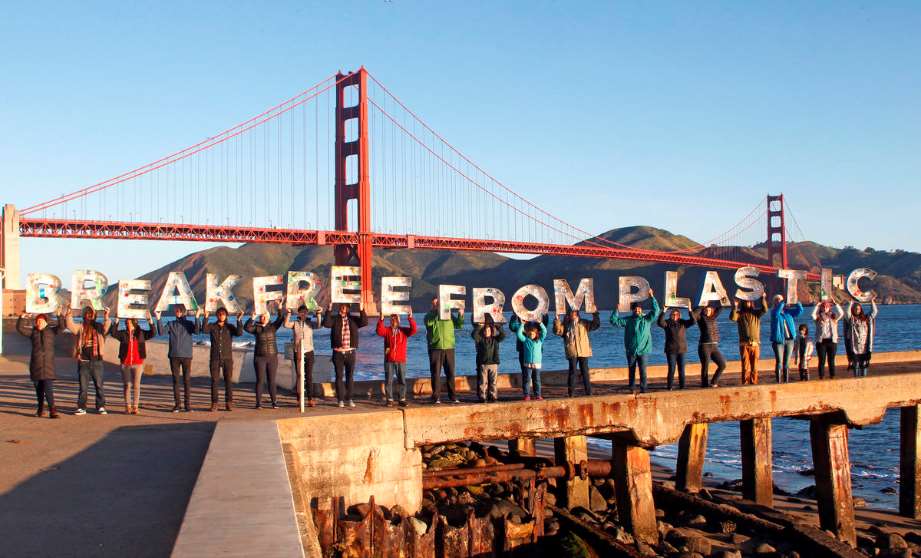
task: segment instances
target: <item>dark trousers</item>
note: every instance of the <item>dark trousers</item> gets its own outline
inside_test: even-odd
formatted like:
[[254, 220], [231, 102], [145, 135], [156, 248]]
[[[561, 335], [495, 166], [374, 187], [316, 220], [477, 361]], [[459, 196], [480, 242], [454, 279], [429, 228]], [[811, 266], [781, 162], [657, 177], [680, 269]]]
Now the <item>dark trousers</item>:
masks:
[[855, 363], [854, 374], [855, 377], [866, 377], [870, 363], [871, 357], [871, 352], [868, 351], [864, 353], [854, 353], [854, 365]]
[[277, 386], [276, 382], [278, 361], [277, 355], [254, 356], [254, 365], [256, 373], [256, 382], [255, 389], [257, 406], [261, 406], [263, 391], [263, 383], [267, 381], [268, 385], [271, 402], [275, 404], [277, 400]]
[[634, 388], [637, 368], [639, 368], [640, 382], [640, 391], [645, 393], [647, 389], [647, 371], [648, 355], [628, 355], [627, 358], [628, 362], [629, 382], [629, 387], [632, 391]]
[[685, 353], [666, 353], [668, 366], [667, 381], [667, 388], [672, 390], [673, 386], [675, 372], [677, 367], [679, 378], [679, 389], [684, 389], [686, 377], [685, 370]]
[[[717, 343], [706, 343], [698, 345], [698, 352], [701, 368], [701, 383], [702, 387], [708, 387], [712, 384], [717, 384], [726, 366], [726, 361], [719, 349]], [[717, 368], [712, 378], [709, 378], [709, 364], [711, 361], [716, 364]]]
[[818, 361], [818, 372], [820, 380], [824, 378], [826, 360], [828, 364], [829, 377], [834, 378], [836, 373], [835, 362], [835, 357], [837, 350], [837, 343], [828, 339], [816, 343], [816, 353]]
[[54, 387], [54, 380], [39, 380], [34, 382], [38, 406], [39, 413], [42, 413], [44, 409], [44, 404], [46, 399], [50, 410], [55, 410], [53, 385]]
[[184, 388], [184, 398], [186, 411], [190, 409], [191, 360], [191, 358], [179, 357], [170, 357], [169, 360], [172, 378], [174, 401], [176, 407], [180, 406], [180, 395], [179, 384], [181, 371], [182, 380]]
[[79, 383], [78, 404], [79, 409], [86, 409], [88, 394], [88, 387], [90, 379], [92, 379], [95, 391], [95, 405], [97, 410], [105, 406], [105, 399], [103, 379], [103, 360], [80, 360], [78, 366]]
[[[306, 398], [310, 402], [313, 398], [312, 390], [313, 380], [313, 371], [315, 359], [314, 351], [304, 352], [302, 363], [297, 361], [299, 360], [295, 356], [295, 368], [298, 375], [304, 373], [304, 387]], [[298, 402], [300, 402], [301, 395], [297, 394]]]
[[449, 399], [455, 400], [455, 349], [429, 349], [429, 359], [432, 388], [432, 398], [435, 402], [440, 399], [440, 374], [442, 369], [444, 370], [446, 379], [446, 386]]
[[219, 400], [218, 386], [222, 375], [223, 376], [225, 391], [225, 403], [229, 405], [233, 400], [232, 380], [233, 364], [232, 358], [220, 360], [210, 360], [211, 389], [211, 398], [212, 404], [217, 404]]
[[572, 358], [568, 358], [568, 394], [571, 398], [574, 394], [574, 388], [577, 371], [576, 369], [577, 365], [582, 376], [582, 380], [585, 392], [588, 396], [592, 395], [592, 389], [590, 379], [590, 369], [588, 363], [588, 358], [584, 357], [576, 357]]
[[[352, 401], [354, 379], [354, 370], [356, 359], [356, 354], [355, 349], [347, 352], [333, 352], [332, 361], [335, 371], [336, 391], [337, 401]], [[345, 384], [343, 387], [343, 380]]]

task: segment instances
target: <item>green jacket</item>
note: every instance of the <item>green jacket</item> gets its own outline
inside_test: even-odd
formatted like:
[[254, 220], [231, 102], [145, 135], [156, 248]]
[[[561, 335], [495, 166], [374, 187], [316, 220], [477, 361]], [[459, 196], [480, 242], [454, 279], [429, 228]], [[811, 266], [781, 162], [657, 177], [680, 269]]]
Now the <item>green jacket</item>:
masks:
[[652, 348], [651, 333], [651, 326], [659, 316], [660, 308], [657, 301], [653, 296], [652, 300], [652, 310], [644, 315], [637, 316], [633, 314], [624, 318], [618, 316], [616, 310], [611, 314], [610, 321], [612, 325], [625, 328], [624, 341], [625, 350], [628, 357], [645, 355], [650, 353]]
[[760, 344], [760, 322], [761, 318], [766, 312], [764, 305], [750, 309], [742, 309], [734, 307], [730, 315], [731, 320], [737, 322], [739, 340], [741, 344]]
[[456, 316], [452, 313], [452, 318], [449, 320], [440, 320], [437, 310], [431, 310], [424, 318], [427, 334], [428, 345], [430, 349], [455, 349], [455, 338], [454, 329], [462, 329], [464, 321], [463, 314], [458, 313]]

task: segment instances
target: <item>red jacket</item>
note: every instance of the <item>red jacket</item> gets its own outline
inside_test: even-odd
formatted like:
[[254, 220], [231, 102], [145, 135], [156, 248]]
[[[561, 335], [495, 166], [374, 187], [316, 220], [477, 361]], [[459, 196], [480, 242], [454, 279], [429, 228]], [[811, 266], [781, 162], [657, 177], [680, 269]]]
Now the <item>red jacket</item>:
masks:
[[390, 327], [385, 325], [382, 319], [378, 319], [376, 331], [377, 335], [384, 338], [385, 358], [385, 362], [406, 363], [407, 342], [408, 338], [417, 333], [417, 326], [413, 317], [409, 315], [409, 327], [400, 327], [395, 330]]

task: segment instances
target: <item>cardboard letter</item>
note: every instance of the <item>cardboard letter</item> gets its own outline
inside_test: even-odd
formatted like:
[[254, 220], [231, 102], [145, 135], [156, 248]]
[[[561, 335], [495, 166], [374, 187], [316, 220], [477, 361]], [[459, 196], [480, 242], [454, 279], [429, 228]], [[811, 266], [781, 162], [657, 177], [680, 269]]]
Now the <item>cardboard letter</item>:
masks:
[[170, 305], [184, 305], [188, 313], [195, 313], [198, 309], [198, 305], [191, 288], [183, 272], [170, 272], [163, 288], [161, 295], [155, 308], [156, 311], [165, 312], [169, 310]]
[[[761, 299], [765, 291], [764, 283], [756, 279], [760, 273], [758, 269], [752, 266], [747, 266], [736, 269], [734, 280], [738, 288], [735, 293], [735, 297], [740, 300], [757, 301]], [[748, 289], [746, 292], [740, 289]]]
[[61, 287], [61, 282], [60, 278], [54, 275], [46, 273], [31, 273], [27, 275], [26, 294], [26, 312], [31, 314], [46, 313], [53, 313], [57, 311], [60, 305], [59, 291]]
[[228, 275], [219, 285], [217, 280], [218, 278], [216, 274], [206, 273], [206, 295], [205, 310], [212, 313], [221, 307], [225, 308], [229, 314], [236, 314], [242, 310], [241, 306], [233, 291], [234, 287], [241, 281], [241, 276], [234, 274]]
[[579, 310], [584, 302], [585, 312], [592, 313], [597, 311], [594, 298], [593, 278], [581, 278], [574, 295], [568, 283], [565, 279], [553, 279], [555, 306], [555, 311], [557, 315], [567, 313], [567, 303], [570, 309]]
[[706, 306], [712, 301], [719, 301], [721, 306], [730, 306], [730, 301], [727, 292], [721, 281], [717, 272], [712, 270], [706, 272], [704, 284], [699, 301], [698, 306]]
[[778, 272], [778, 277], [786, 279], [786, 304], [796, 304], [798, 301], [798, 282], [806, 279], [806, 272], [804, 271], [788, 269], [780, 269]]
[[505, 296], [503, 292], [496, 288], [489, 287], [485, 288], [473, 288], [473, 315], [472, 319], [474, 323], [481, 323], [485, 321], [485, 314], [490, 314], [495, 323], [505, 323], [505, 318], [503, 312], [505, 300]]
[[832, 269], [828, 268], [821, 268], [821, 282], [820, 299], [824, 300], [834, 295], [836, 289], [843, 290], [845, 284], [844, 275], [834, 275]]
[[[322, 287], [322, 283], [319, 277], [316, 273], [311, 272], [289, 271], [287, 275], [287, 279], [285, 307], [295, 312], [301, 305], [305, 305], [309, 311], [314, 311], [320, 306], [315, 299]], [[301, 283], [307, 283], [307, 287], [301, 287]]]
[[252, 281], [254, 306], [254, 313], [258, 315], [272, 313], [269, 307], [269, 302], [276, 302], [276, 306], [280, 306], [279, 301], [284, 297], [283, 284], [283, 277], [280, 275], [266, 276], [254, 277]]
[[149, 294], [151, 290], [151, 282], [148, 280], [122, 280], [118, 281], [117, 318], [124, 318], [145, 319], [149, 311]]
[[648, 292], [650, 288], [650, 284], [645, 278], [638, 276], [621, 276], [619, 279], [619, 296], [617, 312], [630, 312], [631, 303], [645, 301], [649, 297]]
[[[521, 287], [514, 293], [512, 300], [512, 309], [522, 322], [527, 322], [540, 321], [549, 310], [549, 298], [544, 288], [535, 284], [529, 284]], [[529, 296], [537, 299], [537, 306], [532, 310], [528, 310], [525, 304], [525, 299]]]
[[691, 302], [690, 298], [677, 296], [678, 274], [676, 271], [665, 271], [665, 289], [664, 306], [667, 308], [686, 308], [691, 309]]
[[393, 276], [381, 277], [381, 316], [390, 316], [394, 314], [401, 315], [412, 315], [412, 309], [409, 303], [411, 292], [412, 281], [411, 277]]
[[452, 298], [452, 295], [458, 295], [462, 297], [466, 295], [466, 287], [455, 285], [439, 285], [438, 297], [439, 299], [439, 319], [444, 320], [451, 318], [451, 308], [457, 308], [460, 312], [464, 312], [465, 306], [465, 300], [462, 298], [458, 299]]
[[847, 282], [847, 290], [856, 301], [861, 302], [870, 302], [876, 295], [875, 290], [862, 291], [859, 284], [860, 279], [865, 278], [872, 280], [876, 278], [877, 274], [874, 270], [867, 268], [857, 268], [848, 275]]
[[104, 303], [103, 298], [108, 285], [108, 280], [106, 276], [100, 272], [93, 270], [75, 270], [72, 277], [71, 302], [71, 308], [79, 309], [84, 301], [95, 310], [99, 311], [104, 309]]
[[360, 268], [356, 266], [332, 266], [331, 271], [330, 294], [332, 303], [336, 303], [357, 304], [361, 302]]

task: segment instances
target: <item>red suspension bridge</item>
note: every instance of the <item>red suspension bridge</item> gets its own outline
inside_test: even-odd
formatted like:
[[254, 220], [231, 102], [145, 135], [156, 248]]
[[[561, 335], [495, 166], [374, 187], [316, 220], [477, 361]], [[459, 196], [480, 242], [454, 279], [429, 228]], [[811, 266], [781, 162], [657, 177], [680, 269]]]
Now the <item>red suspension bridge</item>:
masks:
[[[730, 229], [705, 244], [692, 244], [671, 250], [655, 250], [626, 245], [588, 232], [541, 207], [497, 179], [447, 141], [364, 68], [354, 72], [333, 75], [264, 112], [193, 145], [109, 179], [17, 211], [8, 205], [4, 212], [3, 236], [269, 243], [334, 246], [336, 264], [360, 266], [366, 304], [371, 304], [371, 253], [377, 248], [466, 250], [632, 260], [726, 269], [751, 265], [768, 274], [788, 265], [786, 215], [789, 209], [782, 196], [769, 196]], [[5, 239], [0, 264], [8, 268], [13, 248]], [[745, 234], [756, 234], [755, 241], [745, 244]]]

